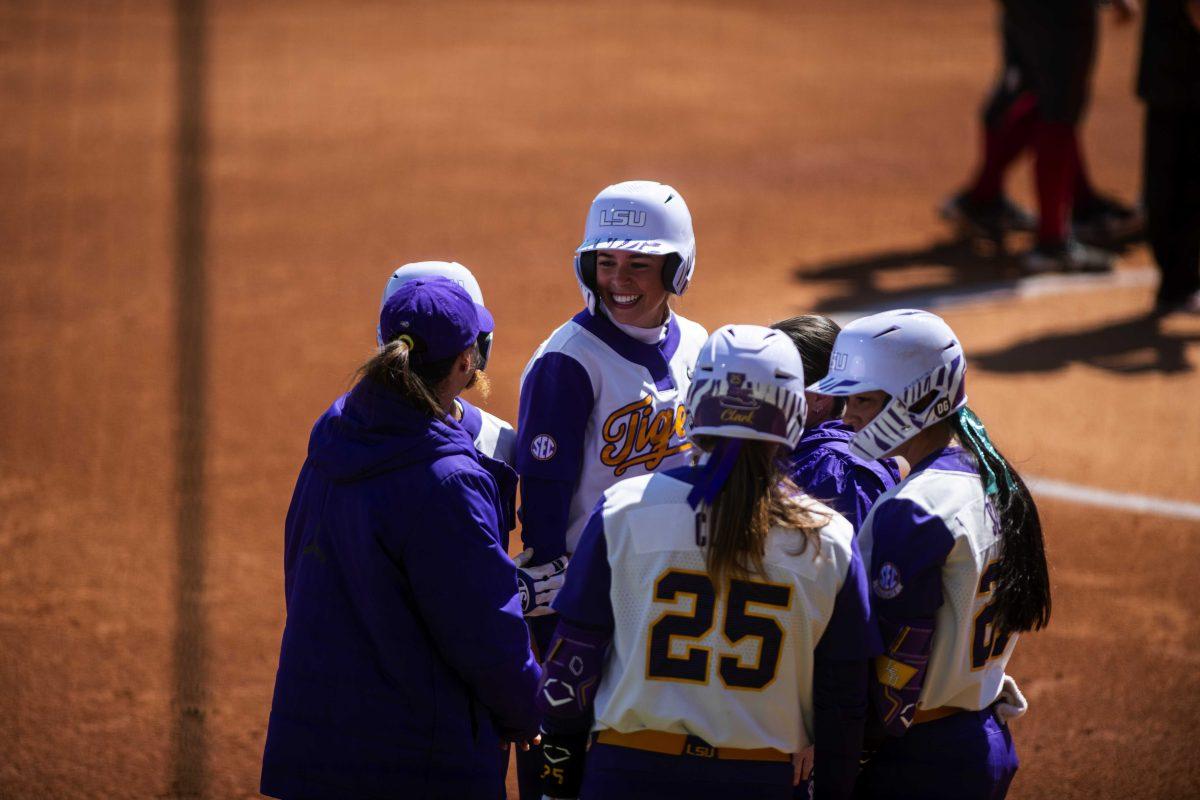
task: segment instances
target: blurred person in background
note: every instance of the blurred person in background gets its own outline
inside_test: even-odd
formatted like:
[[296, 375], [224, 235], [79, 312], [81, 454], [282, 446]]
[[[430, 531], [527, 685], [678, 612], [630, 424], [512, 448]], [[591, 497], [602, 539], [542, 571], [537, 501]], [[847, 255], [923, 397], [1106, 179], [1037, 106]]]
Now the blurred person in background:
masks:
[[1200, 316], [1200, 0], [1147, 0], [1137, 90], [1146, 105], [1144, 148], [1144, 179], [1148, 237], [1161, 277], [1155, 303], [1155, 314], [1187, 313]]
[[[1037, 241], [1022, 261], [1028, 272], [1111, 270], [1114, 258], [1106, 249], [1137, 236], [1142, 224], [1139, 214], [1129, 206], [1096, 190], [1090, 181], [1079, 138], [1079, 126], [1086, 110], [1094, 65], [1097, 35], [1097, 0], [1002, 0], [1001, 29], [1004, 59], [1001, 75], [982, 112], [983, 136], [980, 169], [968, 186], [944, 202], [940, 215], [975, 235], [1000, 242], [1007, 231], [1035, 232]], [[1010, 167], [1025, 150], [1033, 150], [1038, 215], [1035, 219], [1004, 193], [1004, 180]], [[1113, 0], [1112, 5], [1118, 22], [1128, 22], [1137, 11], [1137, 0]]]

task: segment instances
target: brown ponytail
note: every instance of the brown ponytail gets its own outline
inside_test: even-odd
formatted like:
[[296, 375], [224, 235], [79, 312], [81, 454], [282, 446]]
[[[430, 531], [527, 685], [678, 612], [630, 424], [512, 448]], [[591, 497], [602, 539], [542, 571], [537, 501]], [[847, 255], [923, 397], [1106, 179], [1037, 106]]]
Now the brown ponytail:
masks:
[[[412, 346], [410, 337], [402, 336], [388, 342], [356, 371], [359, 380], [369, 380], [399, 393], [417, 408], [435, 417], [442, 417], [446, 413], [438, 401], [436, 389], [449, 374], [458, 357], [457, 355], [433, 363], [415, 365], [411, 363]], [[481, 356], [476, 348], [472, 355], [475, 365], [481, 362]]]
[[[810, 542], [819, 549], [817, 530], [830, 520], [811, 510], [804, 495], [781, 468], [777, 458], [779, 446], [770, 442], [744, 441], [735, 463], [720, 493], [708, 511], [706, 561], [707, 571], [716, 582], [724, 576], [743, 577], [762, 575], [767, 535], [774, 526], [791, 529], [801, 533], [801, 546], [798, 552], [804, 552]], [[709, 449], [712, 437], [698, 437], [701, 448]]]

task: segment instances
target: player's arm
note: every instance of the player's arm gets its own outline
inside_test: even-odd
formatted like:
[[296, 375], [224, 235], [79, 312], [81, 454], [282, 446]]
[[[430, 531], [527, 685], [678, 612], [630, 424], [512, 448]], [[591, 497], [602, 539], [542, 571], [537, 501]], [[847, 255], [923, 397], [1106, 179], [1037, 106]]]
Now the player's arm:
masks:
[[902, 735], [911, 724], [923, 686], [933, 641], [935, 615], [943, 602], [941, 569], [954, 544], [954, 538], [941, 519], [909, 500], [892, 498], [875, 509], [871, 530], [873, 540], [869, 575], [875, 614], [885, 651], [876, 659], [870, 684], [874, 706], [880, 722], [888, 735]]
[[798, 484], [804, 487], [806, 493], [828, 504], [851, 523], [855, 531], [859, 530], [873, 504], [886, 489], [881, 479], [865, 465], [857, 463], [845, 455], [829, 452], [808, 460], [794, 473]]
[[597, 507], [585, 528], [568, 570], [567, 583], [553, 603], [561, 618], [547, 652], [542, 679], [538, 687], [537, 706], [542, 715], [542, 792], [550, 797], [577, 797], [582, 780], [584, 756], [593, 719], [593, 702], [600, 684], [605, 652], [610, 642], [614, 625], [610, 596], [611, 577], [601, 511]]
[[411, 527], [423, 533], [403, 538], [398, 563], [410, 584], [415, 603], [439, 652], [490, 711], [501, 734], [514, 741], [528, 741], [536, 735], [540, 718], [533, 701], [541, 671], [530, 650], [528, 634], [518, 599], [516, 568], [501, 546], [495, 485], [489, 476], [466, 470], [451, 474], [439, 484], [426, 500], [421, 524]]
[[578, 361], [562, 353], [552, 352], [543, 355], [531, 365], [522, 382], [520, 397], [515, 466], [521, 478], [521, 503], [522, 538], [525, 549], [533, 549], [530, 566], [545, 564], [566, 554], [565, 536], [568, 525], [571, 501], [579, 482], [583, 464], [584, 436], [594, 404], [593, 388], [587, 372]]
[[850, 563], [835, 602], [832, 616], [815, 650], [813, 697], [814, 702], [815, 784], [817, 798], [850, 798], [858, 771], [868, 707], [868, 683], [869, 659], [879, 655], [882, 649], [879, 635], [871, 615], [866, 574], [856, 543], [852, 542]]

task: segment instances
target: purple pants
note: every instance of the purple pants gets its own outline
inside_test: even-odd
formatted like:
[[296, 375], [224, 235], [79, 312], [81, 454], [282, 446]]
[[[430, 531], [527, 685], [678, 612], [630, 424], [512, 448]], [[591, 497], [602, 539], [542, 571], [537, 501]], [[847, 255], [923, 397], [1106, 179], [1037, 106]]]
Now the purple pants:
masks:
[[580, 800], [601, 800], [611, 798], [629, 800], [792, 800], [792, 766], [789, 762], [741, 761], [710, 759], [692, 756], [674, 756], [615, 746], [593, 743], [587, 756]]
[[989, 708], [981, 711], [960, 713], [938, 720], [913, 726], [901, 737], [888, 738], [863, 768], [856, 785], [855, 800], [882, 798], [892, 800], [1003, 800], [1019, 763], [1008, 727], [999, 722]]

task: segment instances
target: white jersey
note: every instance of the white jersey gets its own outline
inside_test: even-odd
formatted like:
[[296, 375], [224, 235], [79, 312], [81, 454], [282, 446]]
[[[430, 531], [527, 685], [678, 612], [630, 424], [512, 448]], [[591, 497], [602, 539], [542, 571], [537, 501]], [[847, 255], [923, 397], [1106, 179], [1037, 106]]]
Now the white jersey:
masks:
[[602, 517], [611, 579], [610, 595], [614, 632], [596, 699], [594, 729], [629, 733], [649, 729], [697, 736], [716, 747], [771, 748], [794, 754], [812, 741], [814, 650], [826, 631], [845, 583], [857, 583], [860, 600], [859, 629], [847, 633], [860, 640], [869, 625], [862, 568], [852, 544], [853, 528], [842, 516], [813, 500], [812, 509], [829, 520], [819, 531], [819, 553], [811, 542], [802, 553], [800, 532], [776, 528], [770, 532], [764, 560], [765, 575], [743, 580], [725, 579], [715, 588], [706, 571], [703, 547], [697, 544], [697, 514], [687, 502], [690, 475], [699, 475], [699, 467], [620, 482], [605, 494]]
[[702, 326], [671, 313], [665, 340], [657, 345], [644, 344], [619, 331], [608, 318], [583, 312], [554, 331], [535, 353], [523, 374], [516, 460], [518, 473], [557, 482], [569, 496], [565, 521], [531, 503], [527, 492], [522, 512], [527, 545], [539, 549], [542, 539], [565, 536], [566, 552], [573, 552], [588, 516], [604, 491], [617, 481], [690, 463], [690, 443], [685, 439], [686, 397], [698, 353], [708, 334]]
[[[935, 624], [931, 655], [917, 708], [930, 709], [947, 706], [976, 710], [986, 708], [996, 700], [1017, 636], [997, 637], [991, 626], [991, 606], [1000, 542], [996, 514], [986, 497], [971, 456], [956, 448], [948, 448], [924, 467], [881, 496], [862, 526], [858, 541], [864, 563], [868, 564], [872, 583], [872, 601], [881, 615], [888, 616], [890, 603], [906, 603], [904, 612], [911, 616], [934, 616]], [[928, 608], [913, 608], [915, 597], [935, 599], [918, 601]]]
[[503, 420], [458, 398], [456, 402], [462, 410], [461, 424], [472, 435], [475, 448], [482, 454], [512, 466], [514, 461], [516, 434], [512, 426]]

